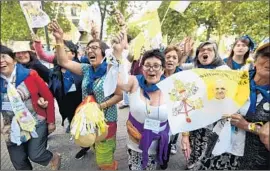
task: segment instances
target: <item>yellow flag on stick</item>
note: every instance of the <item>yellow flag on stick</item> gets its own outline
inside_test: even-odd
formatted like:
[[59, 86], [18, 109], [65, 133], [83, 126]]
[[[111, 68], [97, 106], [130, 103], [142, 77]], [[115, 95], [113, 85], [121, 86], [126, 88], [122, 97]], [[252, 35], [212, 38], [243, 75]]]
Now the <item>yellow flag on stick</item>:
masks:
[[167, 35], [164, 35], [163, 38], [163, 45], [167, 46], [168, 45], [167, 40]]
[[131, 51], [134, 56], [134, 60], [138, 60], [139, 59], [141, 54], [141, 50], [143, 47], [146, 41], [145, 37], [143, 32], [142, 32], [138, 34], [135, 39], [133, 39], [131, 43], [130, 48]]
[[190, 1], [171, 1], [169, 7], [170, 8], [180, 13], [183, 13], [189, 5], [190, 3]]
[[142, 18], [129, 24], [129, 26], [132, 25], [140, 26], [141, 30], [141, 32], [131, 43], [131, 48], [134, 55], [134, 60], [138, 60], [143, 52], [146, 50], [149, 50], [155, 48], [161, 48], [159, 47], [163, 44], [162, 37], [161, 26], [158, 14], [156, 10], [151, 12], [147, 12]]
[[68, 40], [72, 40], [73, 43], [78, 43], [79, 39], [80, 39], [81, 35], [77, 28], [73, 23], [74, 22], [70, 21], [71, 29], [69, 32], [64, 34], [64, 39]]

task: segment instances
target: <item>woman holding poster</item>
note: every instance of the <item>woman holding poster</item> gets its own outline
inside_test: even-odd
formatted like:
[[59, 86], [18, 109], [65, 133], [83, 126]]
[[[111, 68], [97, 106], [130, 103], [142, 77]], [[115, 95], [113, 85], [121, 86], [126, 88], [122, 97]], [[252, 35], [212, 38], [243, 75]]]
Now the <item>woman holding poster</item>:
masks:
[[[192, 169], [200, 160], [203, 156], [207, 146], [206, 146], [208, 141], [208, 137], [212, 131], [210, 130], [213, 128], [212, 124], [207, 128], [203, 128], [195, 130], [196, 131], [186, 132], [182, 133], [181, 147], [184, 154], [188, 162], [187, 164], [189, 169]], [[216, 69], [229, 69], [222, 60], [218, 53], [217, 44], [214, 42], [208, 41], [200, 44], [196, 51], [196, 55], [194, 59], [194, 64], [183, 64], [182, 67], [184, 70], [189, 69], [195, 68]]]
[[[255, 56], [255, 69], [250, 71], [250, 100], [240, 109], [238, 113], [230, 116], [231, 124], [237, 128], [232, 130], [239, 136], [242, 132], [244, 132], [243, 136], [238, 141], [243, 141], [243, 144], [232, 143], [229, 152], [221, 154], [216, 156], [212, 155], [209, 157], [204, 157], [198, 164], [194, 169], [197, 170], [205, 169], [208, 170], [231, 170], [229, 169], [238, 170], [267, 170], [270, 168], [269, 161], [269, 141], [268, 144], [263, 141], [260, 140], [261, 136], [261, 127], [269, 121], [270, 113], [269, 105], [270, 99], [269, 88], [270, 88], [269, 84], [270, 70], [269, 72], [270, 62], [270, 48], [269, 37], [257, 48]], [[235, 152], [239, 150], [243, 151], [240, 156]], [[268, 141], [269, 139], [269, 127], [268, 129]], [[263, 144], [264, 142], [266, 146]]]

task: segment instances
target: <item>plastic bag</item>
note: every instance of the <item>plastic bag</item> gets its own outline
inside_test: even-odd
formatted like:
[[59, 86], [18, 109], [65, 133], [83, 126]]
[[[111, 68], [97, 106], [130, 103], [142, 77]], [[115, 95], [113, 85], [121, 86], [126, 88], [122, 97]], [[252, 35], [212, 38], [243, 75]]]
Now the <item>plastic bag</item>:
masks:
[[84, 99], [84, 100], [77, 108], [75, 112], [75, 115], [71, 123], [71, 134], [74, 138], [75, 139], [75, 143], [83, 147], [87, 147], [91, 146], [95, 143], [96, 139], [96, 137], [106, 133], [108, 127], [105, 121], [104, 113], [99, 108], [93, 96], [89, 96]]

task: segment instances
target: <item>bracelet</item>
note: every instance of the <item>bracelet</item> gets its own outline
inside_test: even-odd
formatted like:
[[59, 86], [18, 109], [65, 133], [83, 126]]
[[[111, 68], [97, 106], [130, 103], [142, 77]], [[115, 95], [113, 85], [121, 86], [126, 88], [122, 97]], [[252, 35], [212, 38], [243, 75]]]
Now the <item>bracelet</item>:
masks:
[[254, 123], [249, 123], [248, 125], [248, 129], [249, 131], [254, 133], [258, 133], [258, 131], [261, 127], [263, 124], [262, 122], [256, 122]]
[[184, 132], [183, 131], [182, 136], [189, 136], [190, 135], [189, 132]]
[[105, 102], [106, 106], [105, 108], [108, 108], [108, 104], [106, 100]]
[[255, 132], [256, 130], [256, 124], [254, 123], [249, 123], [248, 126], [248, 130], [252, 132]]
[[58, 47], [63, 47], [64, 46], [63, 42], [62, 44], [55, 44], [55, 47], [60, 46]]

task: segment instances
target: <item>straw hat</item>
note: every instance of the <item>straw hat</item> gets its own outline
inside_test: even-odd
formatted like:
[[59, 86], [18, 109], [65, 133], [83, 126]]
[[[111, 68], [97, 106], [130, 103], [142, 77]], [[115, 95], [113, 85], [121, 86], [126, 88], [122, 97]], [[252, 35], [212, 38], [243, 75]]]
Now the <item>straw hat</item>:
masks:
[[266, 48], [264, 47], [270, 46], [270, 42], [269, 37], [267, 38], [265, 38], [258, 46], [256, 50], [256, 52], [260, 50]]
[[19, 52], [32, 51], [29, 44], [31, 42], [27, 41], [15, 41], [12, 46], [12, 47], [14, 53]]

